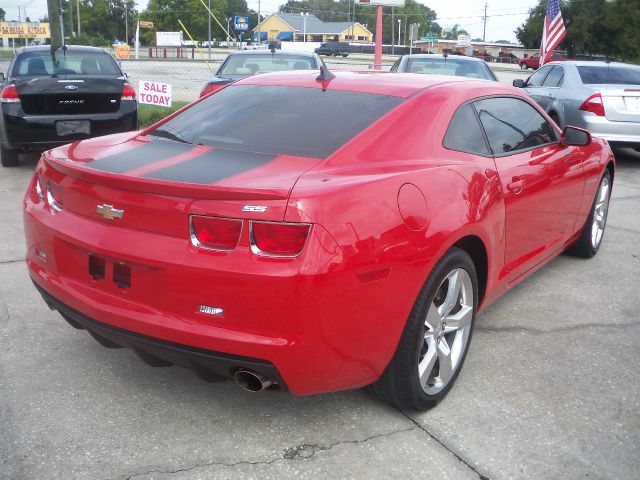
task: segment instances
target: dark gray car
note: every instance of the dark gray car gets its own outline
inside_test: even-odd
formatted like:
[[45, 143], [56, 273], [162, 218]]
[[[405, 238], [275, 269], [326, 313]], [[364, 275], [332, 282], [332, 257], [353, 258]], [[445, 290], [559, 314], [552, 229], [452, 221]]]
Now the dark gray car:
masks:
[[593, 135], [607, 140], [615, 147], [628, 146], [640, 149], [640, 66], [610, 62], [564, 61], [546, 64], [526, 80], [514, 80], [513, 85], [524, 89], [550, 116], [561, 127], [571, 125], [589, 130]]
[[499, 81], [488, 65], [484, 60], [472, 57], [457, 55], [421, 54], [403, 55], [391, 68], [392, 72], [431, 74], [454, 76], [458, 76], [495, 81]]

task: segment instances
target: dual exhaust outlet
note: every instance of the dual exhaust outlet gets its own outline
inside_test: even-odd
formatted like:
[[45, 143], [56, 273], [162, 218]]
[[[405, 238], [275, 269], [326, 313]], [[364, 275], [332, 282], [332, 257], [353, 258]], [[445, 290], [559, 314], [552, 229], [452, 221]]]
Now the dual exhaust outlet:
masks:
[[245, 369], [238, 369], [234, 375], [234, 379], [237, 385], [246, 390], [252, 392], [259, 392], [266, 389], [275, 383], [273, 380], [259, 373]]

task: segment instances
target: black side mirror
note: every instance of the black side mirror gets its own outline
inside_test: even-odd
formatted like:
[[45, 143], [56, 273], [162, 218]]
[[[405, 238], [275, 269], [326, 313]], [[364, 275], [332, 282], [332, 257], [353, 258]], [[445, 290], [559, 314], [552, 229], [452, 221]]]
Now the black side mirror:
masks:
[[514, 79], [512, 83], [513, 86], [519, 88], [524, 88], [526, 85], [525, 81], [521, 79]]
[[591, 137], [590, 133], [586, 130], [570, 126], [564, 128], [561, 136], [563, 144], [570, 146], [588, 146], [591, 142]]

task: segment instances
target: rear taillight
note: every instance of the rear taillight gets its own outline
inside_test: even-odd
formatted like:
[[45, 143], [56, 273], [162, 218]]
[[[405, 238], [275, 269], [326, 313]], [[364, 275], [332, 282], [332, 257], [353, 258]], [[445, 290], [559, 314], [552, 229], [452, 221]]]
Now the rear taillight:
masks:
[[579, 110], [593, 113], [598, 116], [605, 116], [605, 112], [603, 103], [602, 98], [600, 93], [596, 93], [587, 98], [579, 108]]
[[35, 187], [36, 193], [40, 199], [44, 200], [45, 196], [44, 195], [44, 191], [43, 186], [44, 184], [41, 173], [36, 173], [36, 180]]
[[227, 251], [234, 250], [238, 244], [242, 228], [243, 221], [239, 219], [231, 219], [215, 217], [195, 216], [191, 216], [190, 232], [192, 244], [197, 247], [206, 249]]
[[136, 93], [134, 89], [130, 84], [125, 82], [123, 85], [122, 95], [121, 100], [135, 100], [136, 98]]
[[3, 103], [9, 103], [20, 102], [19, 94], [15, 85], [7, 85], [2, 91], [0, 95], [0, 101]]
[[48, 203], [51, 208], [56, 211], [61, 211], [63, 207], [62, 190], [60, 186], [50, 181], [47, 183], [46, 194]]
[[265, 256], [288, 257], [295, 257], [301, 253], [305, 245], [311, 229], [311, 224], [301, 224], [270, 222], [250, 221], [250, 238], [252, 251], [257, 255]]
[[207, 84], [202, 90], [200, 93], [200, 97], [202, 97], [210, 93], [214, 92], [218, 90], [224, 86], [224, 84]]

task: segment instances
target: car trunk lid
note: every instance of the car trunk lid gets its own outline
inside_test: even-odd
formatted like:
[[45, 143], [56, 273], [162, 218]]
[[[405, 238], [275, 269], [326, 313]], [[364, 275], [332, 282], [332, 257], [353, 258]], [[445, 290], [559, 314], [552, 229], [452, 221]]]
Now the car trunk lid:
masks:
[[601, 95], [604, 108], [605, 116], [609, 121], [620, 122], [640, 122], [640, 86], [636, 85], [623, 86], [619, 85], [609, 87], [605, 86], [597, 86], [597, 90]]
[[117, 78], [101, 76], [77, 78], [70, 76], [46, 76], [41, 77], [17, 78], [15, 83], [24, 113], [31, 115], [77, 115], [100, 113], [109, 113], [118, 111], [123, 90], [124, 78]]
[[[103, 147], [99, 139], [78, 143], [45, 153], [46, 179], [59, 187], [63, 209], [101, 222], [113, 223], [122, 227], [181, 237], [188, 236], [188, 215], [199, 215], [280, 221], [284, 219], [288, 197], [298, 177], [318, 163], [317, 159], [237, 151], [184, 143], [148, 136], [136, 136], [127, 141]], [[124, 211], [119, 217], [116, 211]]]

